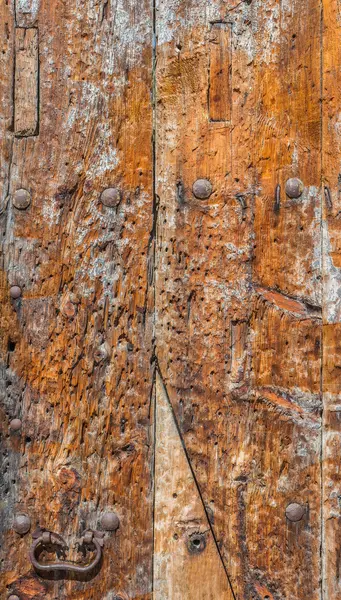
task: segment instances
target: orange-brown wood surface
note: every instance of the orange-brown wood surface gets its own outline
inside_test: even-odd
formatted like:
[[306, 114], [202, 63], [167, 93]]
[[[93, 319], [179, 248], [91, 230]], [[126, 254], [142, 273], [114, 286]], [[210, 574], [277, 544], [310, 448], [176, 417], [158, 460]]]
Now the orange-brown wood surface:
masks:
[[[122, 600], [338, 600], [341, 596], [341, 477], [340, 325], [341, 321], [340, 8], [337, 0], [0, 0], [0, 216], [1, 238], [0, 392], [1, 404], [1, 599]], [[97, 570], [85, 577], [64, 572], [42, 575], [32, 567], [28, 552], [39, 527], [63, 535], [71, 546], [67, 558], [83, 566], [89, 559], [74, 546], [86, 529], [101, 530], [106, 512], [116, 512], [120, 528], [104, 534], [103, 558]], [[30, 532], [20, 535], [15, 530], [16, 515], [24, 513], [31, 519]], [[47, 564], [58, 557], [51, 547], [41, 558]]]
[[[46, 598], [72, 599], [151, 598], [152, 585], [152, 448], [149, 419], [152, 382], [152, 292], [150, 286], [150, 233], [152, 229], [152, 107], [150, 97], [152, 81], [152, 12], [149, 0], [140, 3], [43, 0], [36, 2], [16, 2], [16, 16], [13, 2], [1, 2], [1, 59], [2, 137], [3, 205], [8, 204], [2, 234], [1, 336], [3, 464], [2, 504], [6, 506], [3, 528], [1, 598], [14, 594], [22, 600]], [[106, 535], [101, 571], [88, 581], [41, 577], [32, 570], [28, 555], [34, 531], [39, 525], [62, 535], [70, 545], [69, 559], [85, 560], [73, 547], [86, 528], [99, 529], [102, 514], [114, 510], [121, 519], [118, 532]], [[17, 107], [11, 106], [12, 98], [22, 97], [31, 106], [31, 88], [12, 91], [16, 29], [24, 17], [28, 32], [39, 30], [39, 136], [21, 137], [11, 123]], [[22, 511], [31, 517], [31, 533], [21, 537], [12, 530], [13, 517]], [[111, 208], [101, 202], [101, 192], [107, 188], [118, 188], [120, 196]], [[25, 210], [16, 208], [15, 192], [19, 189], [30, 191], [31, 203]], [[9, 290], [12, 285], [21, 286], [22, 294], [18, 300], [11, 299]], [[23, 422], [20, 432], [10, 431], [10, 421], [17, 417]], [[32, 79], [30, 73], [25, 80], [22, 71], [14, 83], [21, 86]], [[31, 122], [30, 112], [23, 106], [20, 114]]]

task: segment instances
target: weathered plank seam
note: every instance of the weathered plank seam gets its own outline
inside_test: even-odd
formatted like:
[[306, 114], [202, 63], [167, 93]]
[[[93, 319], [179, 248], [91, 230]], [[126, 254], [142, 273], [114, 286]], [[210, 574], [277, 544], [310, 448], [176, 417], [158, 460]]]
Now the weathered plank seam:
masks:
[[[321, 198], [320, 225], [320, 244], [321, 260], [322, 282], [322, 330], [320, 350], [320, 384], [321, 406], [321, 422], [320, 445], [320, 543], [320, 592], [321, 600], [324, 600], [325, 574], [324, 535], [324, 470], [323, 466], [324, 456], [324, 402], [323, 398], [324, 386], [324, 372], [323, 368], [324, 356], [324, 336], [323, 332], [324, 302], [323, 276], [324, 270], [324, 242], [323, 211], [323, 204]], [[323, 155], [324, 148], [323, 139], [323, 125], [324, 109], [323, 105], [324, 83], [324, 39], [323, 35], [324, 17], [324, 11], [323, 0], [320, 3], [320, 144], [321, 176], [321, 188], [324, 174], [323, 169], [324, 164]]]
[[211, 534], [219, 557], [226, 575], [227, 580], [234, 600], [237, 600], [236, 596], [233, 589], [232, 584], [219, 547], [208, 512], [200, 489], [199, 484], [192, 466], [186, 446], [177, 420], [170, 399], [163, 375], [162, 375], [159, 363], [156, 356], [156, 369], [162, 383], [164, 389], [165, 395], [169, 404], [170, 408], [176, 427], [192, 476], [198, 493], [200, 498], [207, 521], [209, 525], [209, 529]]

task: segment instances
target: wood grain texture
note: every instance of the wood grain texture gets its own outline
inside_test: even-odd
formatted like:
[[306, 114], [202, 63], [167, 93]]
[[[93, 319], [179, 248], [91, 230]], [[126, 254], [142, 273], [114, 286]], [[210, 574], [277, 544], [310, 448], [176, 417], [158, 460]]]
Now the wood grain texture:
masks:
[[[340, 365], [341, 281], [340, 63], [340, 8], [337, 0], [120, 0], [6, 0], [0, 4], [0, 219], [1, 249], [0, 278], [1, 522], [1, 599], [15, 593], [22, 600], [188, 600], [201, 598], [247, 600], [339, 600], [341, 593]], [[118, 513], [121, 525], [115, 534], [106, 534], [103, 565], [91, 580], [39, 578], [27, 559], [33, 531], [40, 525], [64, 535], [72, 546], [85, 528], [100, 529], [101, 515], [110, 509]], [[13, 516], [20, 511], [31, 515], [31, 533], [21, 537], [12, 530]], [[303, 194], [290, 199], [284, 188], [292, 176], [302, 180]], [[213, 190], [204, 200], [194, 196], [193, 183], [206, 178]], [[31, 205], [20, 211], [13, 200], [17, 189], [30, 193]], [[286, 510], [297, 502], [304, 516], [292, 522]], [[113, 187], [114, 206], [105, 206], [100, 193]], [[190, 551], [195, 536], [205, 544], [202, 552]], [[12, 285], [22, 288], [19, 300], [9, 298]], [[23, 425], [16, 433], [9, 424], [18, 417]], [[81, 560], [73, 547], [68, 558]]]
[[231, 589], [213, 537], [209, 520], [190, 467], [165, 389], [158, 373], [156, 385], [156, 405], [155, 416], [156, 420], [155, 471], [155, 504], [154, 517], [155, 521], [154, 570], [154, 600], [172, 599], [177, 600], [217, 600], [233, 600]]
[[209, 96], [209, 116], [212, 121], [229, 121], [231, 114], [231, 99], [232, 91], [231, 86], [232, 58], [231, 54], [232, 46], [231, 25], [228, 23], [212, 23], [210, 38], [209, 86], [208, 90]]
[[[213, 530], [237, 599], [263, 598], [290, 599], [320, 598], [321, 378], [321, 199], [319, 190], [321, 174], [320, 61], [320, 3], [316, 0], [301, 2], [182, 2], [159, 0], [157, 7], [157, 137], [156, 182], [159, 199], [156, 271], [156, 336], [157, 354], [164, 380], [204, 502], [211, 509], [214, 519]], [[231, 123], [211, 123], [207, 101], [210, 46], [212, 23], [231, 24], [232, 37], [231, 78], [232, 96]], [[286, 179], [297, 175], [302, 179], [306, 188], [300, 201], [290, 201], [283, 192]], [[213, 193], [207, 200], [198, 200], [191, 191], [195, 179], [204, 177], [212, 181]], [[296, 501], [304, 508], [304, 518], [295, 524], [286, 518], [286, 507]], [[282, 188], [279, 214], [274, 210], [276, 185]]]
[[341, 56], [340, 43], [340, 5], [334, 0], [323, 0], [323, 41], [322, 132], [323, 138], [322, 171], [325, 195], [323, 215], [323, 388], [324, 411], [322, 464], [323, 468], [323, 591], [327, 600], [337, 600], [341, 593], [341, 557], [340, 550], [341, 528], [341, 508], [340, 504], [341, 490], [340, 467], [341, 432], [340, 359], [341, 354], [340, 341], [341, 308], [340, 297], [341, 271], [341, 230], [340, 221], [341, 199], [341, 181], [340, 158], [341, 150], [339, 124], [340, 114], [339, 92], [341, 81], [340, 72]]
[[15, 53], [14, 116], [14, 131], [17, 136], [26, 136], [37, 135], [39, 126], [39, 53], [38, 28], [16, 28]]
[[[152, 508], [150, 414], [153, 295], [150, 286], [152, 211], [152, 106], [151, 101], [152, 63], [151, 59], [152, 13], [149, 0], [137, 4], [123, 0], [113, 3], [91, 0], [66, 2], [41, 0], [35, 24], [39, 29], [40, 51], [40, 136], [13, 139], [5, 235], [2, 239], [3, 264], [1, 296], [2, 427], [5, 478], [2, 491], [7, 506], [3, 525], [1, 599], [13, 592], [23, 600], [44, 598], [75, 599], [151, 598], [152, 584]], [[41, 579], [33, 572], [28, 557], [32, 534], [20, 537], [12, 529], [13, 515], [20, 510], [31, 515], [31, 534], [38, 525], [63, 534], [72, 547], [68, 558], [82, 560], [73, 545], [86, 527], [99, 528], [103, 512], [115, 509], [121, 521], [117, 534], [106, 534], [103, 564], [99, 574], [89, 581]], [[117, 188], [122, 196], [117, 206], [109, 209], [100, 202], [100, 193], [107, 187]], [[20, 211], [12, 205], [12, 196], [19, 187], [31, 192], [30, 208]], [[14, 2], [7, 9], [10, 35], [7, 41], [5, 26], [1, 20], [1, 45], [13, 44]], [[8, 289], [13, 283], [22, 287], [22, 298], [11, 302]], [[22, 421], [21, 432], [14, 433], [9, 430], [10, 420], [19, 417]], [[11, 98], [11, 85], [1, 87], [3, 98]]]

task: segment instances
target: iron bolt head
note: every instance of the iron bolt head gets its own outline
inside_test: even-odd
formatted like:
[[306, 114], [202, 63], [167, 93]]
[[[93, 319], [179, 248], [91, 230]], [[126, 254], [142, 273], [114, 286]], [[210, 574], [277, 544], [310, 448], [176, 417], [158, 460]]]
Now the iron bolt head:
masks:
[[107, 531], [115, 531], [118, 529], [119, 525], [119, 519], [116, 513], [112, 512], [108, 512], [103, 515], [101, 521], [102, 528]]
[[212, 193], [213, 189], [212, 185], [210, 181], [206, 179], [197, 179], [194, 183], [192, 187], [192, 190], [195, 197], [199, 199], [205, 199], [209, 198]]
[[63, 312], [64, 316], [71, 318], [75, 316], [76, 310], [75, 306], [74, 305], [71, 301], [67, 301], [63, 307]]
[[20, 419], [16, 418], [11, 420], [9, 425], [11, 430], [14, 431], [19, 431], [21, 428], [22, 427], [22, 423]]
[[294, 199], [295, 198], [299, 198], [302, 194], [304, 189], [304, 185], [302, 181], [300, 179], [296, 178], [292, 178], [287, 180], [285, 187], [286, 195], [290, 198]]
[[31, 526], [31, 522], [29, 516], [25, 514], [17, 514], [14, 518], [13, 524], [13, 528], [15, 532], [21, 535], [27, 534]]
[[287, 506], [286, 511], [286, 515], [287, 519], [293, 522], [297, 522], [301, 520], [304, 515], [306, 511], [306, 510], [305, 506], [298, 503], [291, 503]]
[[27, 190], [23, 189], [19, 189], [14, 192], [13, 196], [13, 200], [12, 200], [14, 207], [20, 210], [25, 210], [29, 206], [31, 202], [31, 198], [30, 194]]
[[21, 296], [22, 292], [21, 288], [19, 286], [15, 285], [14, 285], [10, 287], [10, 295], [12, 299], [17, 299]]
[[116, 207], [120, 202], [121, 200], [121, 193], [119, 189], [115, 188], [106, 188], [102, 193], [100, 198], [103, 205], [112, 208]]

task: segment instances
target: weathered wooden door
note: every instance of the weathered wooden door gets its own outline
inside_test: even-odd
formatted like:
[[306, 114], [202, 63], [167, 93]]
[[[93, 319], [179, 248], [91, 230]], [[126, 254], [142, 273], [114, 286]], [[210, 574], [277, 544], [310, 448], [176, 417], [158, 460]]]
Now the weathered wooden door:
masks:
[[2, 550], [1, 599], [22, 600], [337, 600], [341, 599], [341, 6], [337, 0], [0, 0], [0, 81], [1, 365]]

